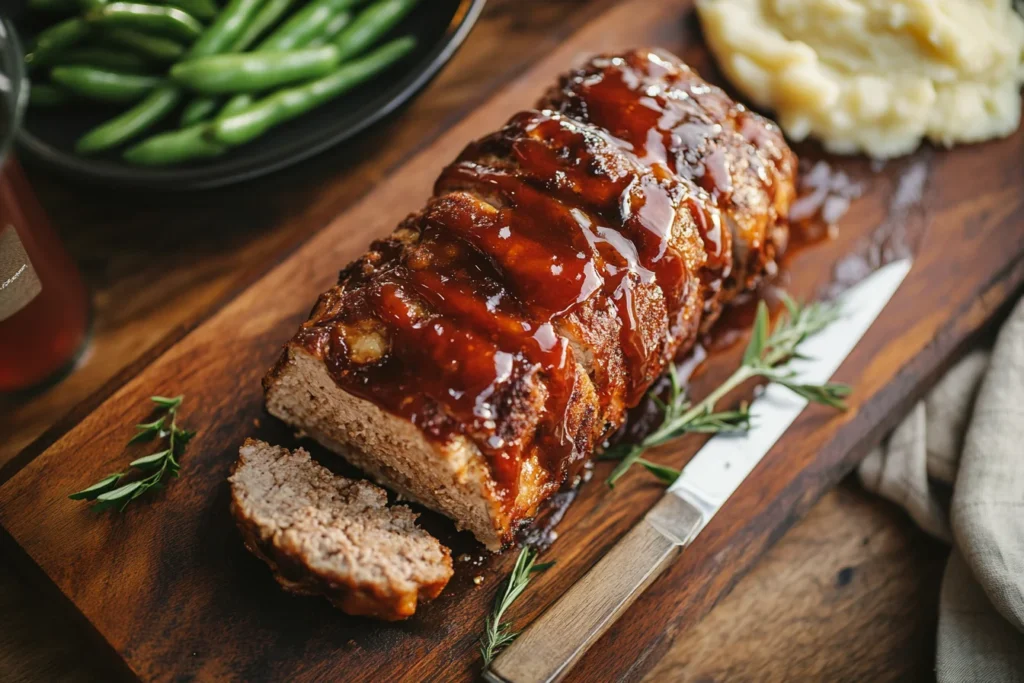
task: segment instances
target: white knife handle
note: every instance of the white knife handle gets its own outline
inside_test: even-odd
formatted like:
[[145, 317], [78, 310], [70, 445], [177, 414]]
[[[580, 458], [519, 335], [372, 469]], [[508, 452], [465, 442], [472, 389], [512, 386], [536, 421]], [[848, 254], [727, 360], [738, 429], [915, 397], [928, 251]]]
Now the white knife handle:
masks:
[[495, 683], [547, 683], [561, 680], [595, 642], [675, 558], [689, 540], [702, 527], [702, 518], [697, 510], [672, 494], [663, 497], [638, 525], [633, 528], [586, 574], [533, 623], [504, 651], [496, 658], [484, 673], [485, 680]]

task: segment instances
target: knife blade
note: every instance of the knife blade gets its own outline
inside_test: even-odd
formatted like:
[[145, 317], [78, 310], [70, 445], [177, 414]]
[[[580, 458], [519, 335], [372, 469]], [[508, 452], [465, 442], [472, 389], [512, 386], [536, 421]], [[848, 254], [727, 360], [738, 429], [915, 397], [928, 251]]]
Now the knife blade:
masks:
[[[496, 683], [530, 683], [560, 681], [592, 645], [679, 554], [700, 533], [809, 403], [781, 385], [772, 384], [750, 405], [751, 429], [741, 434], [719, 434], [710, 439], [687, 464], [659, 502], [606, 555], [531, 625], [484, 670], [484, 679]], [[884, 308], [911, 269], [911, 261], [906, 259], [888, 264], [839, 296], [840, 318], [799, 346], [803, 358], [791, 360], [788, 365], [801, 383], [821, 384], [829, 380]]]

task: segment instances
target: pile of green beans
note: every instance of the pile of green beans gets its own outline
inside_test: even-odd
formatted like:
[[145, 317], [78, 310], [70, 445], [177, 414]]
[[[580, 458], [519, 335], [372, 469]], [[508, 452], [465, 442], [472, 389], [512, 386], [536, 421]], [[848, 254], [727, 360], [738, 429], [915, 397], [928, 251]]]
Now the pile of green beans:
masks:
[[[382, 74], [412, 51], [416, 42], [410, 35], [383, 41], [409, 13], [419, 0], [225, 0], [222, 8], [213, 0], [28, 0], [30, 10], [53, 17], [57, 22], [36, 35], [25, 58], [31, 77], [30, 107], [59, 108], [94, 103], [130, 107], [84, 134], [75, 144], [79, 154], [92, 155], [122, 148], [121, 157], [136, 165], [163, 166], [218, 157]], [[173, 111], [180, 110], [179, 128], [166, 128]], [[134, 141], [161, 125], [166, 129], [139, 142]]]

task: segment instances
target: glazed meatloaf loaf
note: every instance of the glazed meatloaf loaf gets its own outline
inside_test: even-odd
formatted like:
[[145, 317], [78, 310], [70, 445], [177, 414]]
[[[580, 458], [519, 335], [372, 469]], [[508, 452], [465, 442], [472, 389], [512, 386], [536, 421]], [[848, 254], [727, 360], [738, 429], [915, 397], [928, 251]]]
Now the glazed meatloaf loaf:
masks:
[[250, 551], [269, 564], [277, 581], [287, 590], [298, 594], [323, 595], [346, 613], [397, 621], [413, 615], [419, 602], [437, 597], [453, 574], [450, 551], [415, 524], [416, 515], [405, 505], [388, 506], [385, 491], [369, 483], [338, 477], [317, 463], [303, 449], [292, 451], [248, 438], [241, 448], [231, 476], [231, 511]]
[[342, 272], [338, 285], [324, 294], [264, 381], [268, 411], [308, 433], [402, 495], [448, 515], [492, 550], [500, 548], [546, 497], [573, 478], [594, 449], [610, 435], [677, 354], [688, 350], [728, 301], [769, 274], [787, 238], [786, 215], [794, 194], [795, 159], [775, 125], [731, 100], [669, 53], [644, 50], [597, 58], [562, 78], [535, 109], [516, 114], [502, 130], [470, 144], [441, 174], [429, 203]]

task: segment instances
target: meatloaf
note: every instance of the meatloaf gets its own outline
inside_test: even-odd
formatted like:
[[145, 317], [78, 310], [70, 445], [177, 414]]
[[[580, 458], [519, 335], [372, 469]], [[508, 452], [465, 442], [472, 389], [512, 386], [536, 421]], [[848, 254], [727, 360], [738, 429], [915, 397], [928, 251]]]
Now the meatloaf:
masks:
[[428, 204], [341, 273], [338, 284], [324, 294], [264, 381], [268, 411], [306, 432], [405, 497], [446, 514], [492, 549], [499, 549], [548, 496], [572, 478], [677, 355], [689, 349], [729, 301], [771, 273], [787, 238], [786, 216], [794, 194], [795, 159], [776, 126], [702, 80], [677, 58], [660, 50], [641, 50], [596, 58], [560, 79], [535, 108], [515, 115], [502, 130], [472, 143], [441, 173]]
[[453, 573], [450, 551], [415, 524], [416, 515], [405, 505], [387, 506], [387, 493], [368, 482], [341, 478], [313, 461], [305, 450], [292, 451], [248, 438], [242, 447], [231, 477], [231, 510], [249, 550], [269, 564], [277, 581], [288, 591], [301, 594], [322, 595], [348, 614], [371, 616], [388, 620], [404, 619], [415, 612], [418, 602], [438, 597]]

